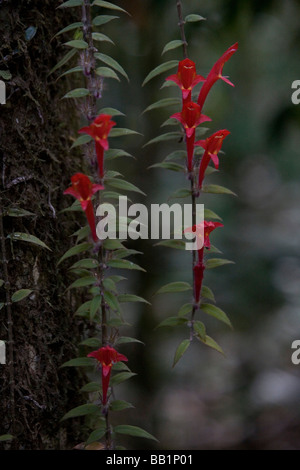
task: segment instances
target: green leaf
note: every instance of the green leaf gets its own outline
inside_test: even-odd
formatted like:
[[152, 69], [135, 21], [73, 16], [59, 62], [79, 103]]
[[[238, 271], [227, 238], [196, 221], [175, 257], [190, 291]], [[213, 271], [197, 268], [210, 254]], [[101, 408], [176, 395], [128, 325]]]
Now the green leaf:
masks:
[[141, 135], [140, 133], [135, 131], [131, 129], [123, 128], [112, 128], [110, 132], [109, 137], [116, 137], [132, 135]]
[[197, 14], [190, 14], [185, 17], [185, 22], [195, 22], [205, 20], [207, 19]]
[[119, 239], [105, 239], [103, 243], [103, 247], [108, 250], [114, 250], [123, 248], [123, 246]]
[[133, 294], [121, 294], [118, 296], [118, 300], [120, 303], [129, 302], [141, 302], [145, 303], [150, 304], [148, 301], [141, 297]]
[[63, 44], [65, 45], [73, 48], [82, 50], [83, 49], [87, 49], [88, 47], [88, 43], [86, 41], [79, 39], [75, 39], [77, 40], [72, 40], [65, 43]]
[[145, 195], [145, 193], [131, 183], [124, 180], [114, 178], [112, 179], [106, 180], [106, 182], [108, 185], [118, 189], [130, 191], [137, 192], [141, 194]]
[[118, 344], [136, 343], [139, 343], [144, 344], [143, 342], [135, 338], [128, 337], [122, 336], [118, 338], [117, 343]]
[[180, 317], [176, 316], [177, 317], [169, 317], [162, 321], [156, 328], [165, 327], [170, 327], [179, 326], [184, 324], [187, 323], [188, 320], [185, 318]]
[[99, 267], [99, 263], [96, 259], [92, 259], [86, 258], [88, 259], [83, 259], [73, 264], [69, 269], [76, 269], [80, 268], [87, 269], [91, 269]]
[[95, 382], [89, 382], [80, 389], [81, 392], [93, 393], [94, 392], [99, 392], [101, 388], [101, 385], [99, 383]]
[[121, 372], [113, 376], [110, 381], [111, 386], [115, 386], [127, 380], [136, 375], [135, 373], [124, 371], [125, 372]]
[[214, 219], [222, 221], [222, 218], [219, 216], [213, 211], [209, 209], [204, 208], [204, 219], [206, 220], [210, 219]]
[[109, 267], [122, 269], [137, 270], [145, 272], [145, 270], [141, 267], [134, 263], [128, 260], [122, 259], [112, 259], [107, 262], [107, 264]]
[[144, 113], [150, 111], [154, 109], [158, 109], [164, 107], [172, 106], [174, 105], [179, 106], [181, 103], [181, 99], [175, 98], [166, 98], [157, 101], [148, 106], [143, 112]]
[[234, 262], [226, 259], [217, 258], [214, 258], [207, 260], [205, 265], [207, 269], [211, 269], [228, 264], [235, 264]]
[[185, 198], [191, 196], [191, 190], [185, 188], [181, 188], [174, 192], [169, 198], [169, 199], [178, 198]]
[[31, 292], [34, 292], [30, 289], [23, 289], [16, 291], [11, 298], [12, 302], [18, 302], [22, 300], [31, 294]]
[[[88, 89], [84, 88], [76, 88], [78, 89], [74, 89], [64, 95], [62, 99], [79, 98], [85, 97], [86, 96], [90, 93]], [[74, 144], [73, 145], [74, 147]]]
[[157, 441], [157, 439], [153, 436], [144, 430], [139, 427], [135, 426], [127, 425], [118, 425], [114, 427], [114, 431], [115, 433], [128, 435], [136, 437], [140, 437], [150, 439]]
[[204, 340], [199, 336], [197, 336], [197, 340], [198, 339], [203, 342], [206, 346], [210, 347], [221, 353], [223, 355], [225, 355], [223, 350], [222, 349], [214, 339], [207, 335], [206, 335]]
[[169, 293], [182, 292], [193, 289], [189, 283], [185, 282], [177, 281], [179, 282], [173, 282], [165, 285], [159, 289], [156, 293], [156, 294]]
[[100, 309], [102, 301], [102, 297], [99, 295], [100, 296], [95, 296], [92, 300], [90, 306], [90, 320], [93, 320], [98, 310]]
[[177, 60], [171, 60], [160, 65], [153, 69], [146, 77], [142, 84], [143, 87], [146, 83], [147, 83], [152, 79], [157, 76], [173, 68], [178, 66], [179, 61]]
[[203, 185], [202, 190], [205, 193], [222, 194], [226, 194], [230, 195], [237, 196], [236, 194], [229, 189], [219, 185], [211, 184], [209, 185]]
[[88, 346], [94, 348], [100, 348], [101, 346], [101, 341], [100, 339], [96, 337], [91, 337], [93, 338], [88, 338], [80, 343], [80, 345]]
[[7, 215], [11, 217], [16, 217], [31, 216], [35, 215], [35, 214], [26, 210], [19, 208], [9, 208], [6, 214]]
[[63, 261], [68, 258], [75, 255], [86, 251], [91, 249], [94, 246], [90, 243], [84, 242], [71, 248], [61, 257], [57, 264], [57, 266]]
[[189, 303], [185, 303], [187, 304], [182, 305], [178, 312], [178, 316], [180, 317], [184, 316], [188, 314], [192, 311], [193, 307], [193, 304]]
[[176, 39], [173, 41], [171, 41], [166, 44], [162, 51], [161, 55], [164, 55], [166, 52], [171, 51], [174, 49], [178, 49], [176, 48], [183, 46], [184, 42], [180, 39]]
[[187, 340], [183, 340], [178, 347], [175, 353], [173, 364], [173, 368], [176, 364], [184, 354], [190, 345], [190, 340], [186, 339]]
[[117, 71], [122, 75], [129, 81], [128, 75], [126, 73], [122, 66], [115, 60], [109, 56], [105, 54], [101, 53], [96, 53], [95, 56], [98, 59]]
[[70, 7], [81, 6], [83, 4], [83, 0], [69, 0], [67, 1], [61, 5], [56, 8], [66, 8]]
[[151, 165], [148, 169], [153, 168], [160, 168], [167, 169], [173, 171], [179, 172], [181, 171], [185, 171], [185, 167], [182, 165], [178, 164], [174, 162], [164, 162], [166, 161], [159, 163]]
[[54, 37], [58, 37], [57, 36], [65, 33], [75, 29], [81, 28], [83, 25], [83, 23], [81, 22], [77, 22], [73, 23], [64, 28], [57, 33], [56, 33]]
[[116, 296], [116, 295], [109, 291], [105, 291], [107, 292], [104, 292], [104, 297], [105, 301], [111, 309], [116, 310], [118, 313], [120, 310], [120, 308], [118, 300]]
[[92, 34], [92, 39], [95, 41], [104, 42], [108, 42], [114, 45], [114, 42], [106, 35], [102, 33], [94, 32]]
[[93, 414], [100, 414], [100, 409], [97, 405], [91, 404], [85, 404], [74, 408], [65, 414], [61, 420], [62, 421], [71, 418]]
[[174, 140], [178, 140], [182, 137], [182, 133], [180, 132], [169, 132], [158, 136], [152, 139], [145, 144], [144, 145], [143, 147], [145, 147], [151, 144], [165, 141]]
[[215, 302], [215, 298], [213, 293], [211, 289], [208, 287], [203, 285], [201, 291], [201, 297], [206, 298]]
[[17, 232], [14, 233], [7, 236], [7, 238], [9, 238], [13, 240], [13, 241], [20, 240], [18, 241], [23, 241], [38, 245], [39, 246], [47, 249], [50, 251], [52, 251], [45, 243], [38, 238], [36, 236], [25, 233]]
[[84, 302], [77, 310], [75, 313], [77, 315], [81, 315], [85, 316], [83, 315], [91, 310], [90, 309], [91, 300]]
[[203, 340], [205, 340], [206, 336], [206, 329], [204, 323], [200, 321], [195, 321], [193, 325], [194, 327], [194, 331], [196, 332], [197, 336]]
[[121, 411], [130, 408], [134, 408], [134, 406], [130, 403], [126, 401], [122, 400], [115, 400], [111, 402], [110, 407], [111, 411]]
[[[119, 116], [124, 116], [126, 115], [117, 109], [110, 107], [105, 107], [98, 111], [98, 114], [109, 114], [112, 116], [116, 116], [121, 115]], [[110, 150], [113, 151], [113, 149], [109, 149], [109, 150], [107, 150], [105, 155], [107, 158], [107, 154], [109, 151]], [[126, 151], [125, 153], [127, 153]], [[130, 155], [129, 153], [128, 155]], [[121, 149], [120, 150], [121, 152]]]
[[103, 425], [98, 428], [91, 433], [88, 438], [86, 442], [86, 445], [88, 445], [94, 442], [99, 440], [104, 436], [106, 432], [106, 427], [104, 423]]
[[83, 145], [91, 141], [92, 139], [93, 138], [89, 135], [81, 135], [75, 140], [71, 147], [71, 149], [81, 145]]
[[118, 76], [115, 71], [108, 67], [98, 67], [96, 70], [96, 74], [102, 77], [107, 78], [112, 78], [117, 80], [120, 81], [119, 77]]
[[84, 276], [86, 277], [82, 277], [74, 281], [68, 288], [68, 290], [74, 288], [84, 287], [92, 285], [96, 283], [97, 279], [93, 276]]
[[94, 0], [94, 3], [93, 1], [92, 6], [100, 6], [100, 7], [109, 9], [118, 11], [123, 12], [129, 15], [129, 14], [127, 11], [120, 7], [112, 3], [102, 0]]
[[14, 436], [10, 434], [2, 434], [4, 435], [0, 435], [0, 442], [9, 441], [14, 439]]
[[60, 68], [68, 62], [77, 52], [77, 50], [75, 49], [71, 49], [57, 64], [53, 67], [49, 73], [50, 76], [54, 71], [55, 71]]
[[81, 74], [83, 71], [83, 70], [82, 66], [77, 66], [75, 67], [74, 67], [68, 70], [59, 76], [57, 79], [58, 80], [64, 76], [68, 75], [72, 73], [76, 73], [80, 72]]
[[175, 239], [171, 240], [164, 240], [155, 244], [154, 246], [163, 246], [176, 249], [185, 250], [185, 242], [182, 240], [178, 240]]
[[98, 16], [97, 16], [93, 19], [92, 24], [95, 26], [101, 26], [108, 23], [109, 22], [115, 19], [117, 19], [120, 17], [118, 16], [104, 15], [100, 15]]
[[10, 80], [12, 77], [12, 75], [9, 70], [0, 70], [0, 77], [4, 79], [5, 80]]
[[206, 313], [207, 314], [214, 317], [219, 320], [223, 322], [229, 326], [232, 327], [231, 323], [228, 317], [225, 312], [216, 306], [211, 304], [204, 303], [200, 305], [200, 309]]
[[92, 367], [95, 365], [95, 361], [93, 358], [83, 357], [78, 357], [80, 358], [75, 358], [68, 361], [62, 364], [61, 368], [66, 367]]

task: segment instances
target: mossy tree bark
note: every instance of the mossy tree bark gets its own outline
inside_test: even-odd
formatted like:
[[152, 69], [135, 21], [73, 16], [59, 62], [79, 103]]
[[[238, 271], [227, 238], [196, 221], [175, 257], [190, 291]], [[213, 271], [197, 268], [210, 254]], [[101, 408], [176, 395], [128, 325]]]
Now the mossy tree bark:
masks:
[[[58, 258], [72, 245], [70, 234], [76, 230], [76, 221], [59, 214], [60, 210], [68, 203], [62, 195], [63, 191], [69, 184], [70, 176], [81, 168], [80, 158], [69, 153], [71, 143], [69, 135], [73, 124], [75, 134], [77, 126], [73, 104], [60, 99], [66, 91], [66, 83], [62, 80], [57, 81], [49, 72], [65, 52], [54, 36], [63, 27], [76, 20], [70, 16], [75, 12], [57, 10], [58, 2], [51, 0], [25, 0], [19, 1], [3, 0], [0, 6], [0, 26], [2, 42], [0, 46], [1, 69], [12, 75], [6, 82], [8, 102], [0, 107], [0, 219], [1, 252], [0, 277], [2, 281], [0, 301], [4, 303], [0, 311], [0, 339], [6, 342], [6, 365], [0, 365], [0, 435], [9, 433], [14, 436], [11, 447], [17, 449], [56, 449], [69, 448], [79, 442], [79, 421], [60, 423], [60, 419], [69, 409], [80, 404], [78, 393], [82, 379], [74, 368], [59, 368], [63, 363], [77, 354], [76, 347], [82, 326], [74, 315], [74, 296], [65, 292], [70, 281], [67, 277], [65, 268], [57, 265]], [[7, 236], [17, 232], [31, 234], [42, 240], [52, 251], [24, 241], [13, 241]], [[32, 293], [22, 301], [11, 303], [11, 294], [20, 289], [32, 289]], [[14, 217], [8, 214], [15, 208], [30, 211], [33, 215]]]

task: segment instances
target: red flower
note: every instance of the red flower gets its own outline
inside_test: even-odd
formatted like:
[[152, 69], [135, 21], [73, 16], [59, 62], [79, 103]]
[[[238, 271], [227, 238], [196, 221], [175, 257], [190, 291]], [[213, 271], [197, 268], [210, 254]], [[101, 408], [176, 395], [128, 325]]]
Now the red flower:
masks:
[[181, 89], [182, 93], [183, 105], [187, 102], [191, 101], [191, 92], [194, 86], [201, 82], [206, 80], [201, 75], [197, 75], [195, 63], [187, 58], [179, 62], [177, 74], [171, 75], [165, 79], [175, 82]]
[[199, 172], [199, 188], [201, 189], [206, 170], [211, 158], [217, 170], [219, 166], [219, 161], [218, 154], [221, 149], [224, 138], [230, 134], [229, 130], [224, 129], [216, 132], [206, 139], [195, 142], [195, 146], [201, 146], [205, 151], [203, 155], [200, 163]]
[[187, 153], [187, 162], [188, 170], [192, 172], [192, 166], [194, 150], [195, 132], [196, 127], [202, 123], [206, 121], [211, 121], [211, 119], [205, 115], [201, 114], [201, 110], [199, 105], [193, 102], [189, 102], [184, 104], [181, 112], [173, 114], [171, 117], [177, 119], [183, 126], [185, 130], [186, 137]]
[[219, 79], [221, 79], [232, 86], [234, 86], [227, 77], [222, 76], [222, 73], [225, 62], [228, 61], [231, 56], [237, 51], [238, 47], [238, 43], [236, 43], [229, 48], [214, 65], [208, 75], [200, 91], [198, 99], [198, 103], [202, 109], [206, 98], [211, 88], [215, 82]]
[[71, 177], [72, 186], [65, 190], [63, 194], [68, 194], [73, 196], [80, 201], [81, 206], [85, 213], [90, 227], [93, 239], [96, 242], [98, 239], [96, 234], [96, 230], [94, 212], [92, 203], [91, 198], [93, 194], [100, 190], [104, 189], [104, 187], [98, 184], [94, 184], [90, 181], [89, 177], [81, 173], [77, 173]]
[[104, 114], [100, 114], [89, 126], [81, 128], [78, 132], [81, 133], [85, 133], [91, 136], [95, 141], [95, 145], [97, 157], [99, 173], [100, 178], [102, 179], [104, 175], [104, 150], [108, 150], [109, 144], [107, 139], [110, 131], [112, 127], [117, 124], [111, 120], [111, 115]]
[[102, 366], [102, 391], [103, 393], [102, 402], [104, 406], [107, 402], [107, 393], [109, 385], [112, 366], [114, 363], [122, 361], [128, 361], [127, 357], [119, 353], [113, 348], [109, 346], [106, 346], [99, 349], [88, 354], [87, 356], [95, 358]]
[[194, 298], [196, 303], [198, 303], [200, 299], [200, 297], [202, 285], [204, 274], [205, 267], [203, 263], [199, 264], [198, 264], [193, 267], [194, 275]]

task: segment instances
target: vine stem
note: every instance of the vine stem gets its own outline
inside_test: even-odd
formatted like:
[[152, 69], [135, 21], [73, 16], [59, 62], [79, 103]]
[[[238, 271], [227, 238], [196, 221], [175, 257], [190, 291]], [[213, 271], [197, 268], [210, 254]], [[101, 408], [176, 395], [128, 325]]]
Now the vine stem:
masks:
[[[90, 0], [84, 0], [82, 7], [83, 39], [87, 42], [88, 46], [83, 53], [84, 62], [83, 67], [87, 85], [87, 89], [89, 90], [89, 95], [87, 99], [86, 114], [86, 118], [90, 123], [97, 117], [97, 98], [101, 98], [101, 93], [102, 81], [97, 77], [96, 70], [96, 62], [94, 54], [96, 50], [93, 40], [92, 33], [92, 20]], [[104, 274], [104, 269], [105, 251], [102, 244], [99, 249], [99, 268], [97, 274], [101, 298], [101, 328], [102, 346], [108, 345], [107, 316], [107, 308], [104, 297], [104, 288], [103, 284]], [[105, 449], [109, 451], [112, 447], [112, 442], [111, 429], [109, 423], [109, 413], [108, 409], [105, 409], [105, 420], [106, 424], [105, 443]], [[94, 177], [95, 181], [99, 180], [95, 165], [96, 159], [96, 155], [95, 146], [93, 146], [92, 168], [94, 171]], [[97, 198], [97, 205], [101, 203], [100, 191]]]
[[10, 397], [10, 404], [11, 426], [11, 433], [14, 434], [15, 422], [15, 383], [14, 366], [13, 331], [12, 309], [11, 307], [10, 284], [7, 265], [8, 263], [5, 242], [3, 223], [3, 215], [1, 212], [0, 217], [0, 232], [1, 246], [3, 266], [3, 272], [5, 284], [7, 317], [8, 337], [8, 365], [9, 375]]
[[181, 37], [181, 38], [183, 42], [183, 52], [184, 58], [188, 58], [187, 47], [188, 45], [185, 34], [184, 27], [185, 22], [183, 18], [182, 11], [182, 5], [181, 0], [176, 0], [177, 10], [179, 22], [178, 25], [180, 29]]

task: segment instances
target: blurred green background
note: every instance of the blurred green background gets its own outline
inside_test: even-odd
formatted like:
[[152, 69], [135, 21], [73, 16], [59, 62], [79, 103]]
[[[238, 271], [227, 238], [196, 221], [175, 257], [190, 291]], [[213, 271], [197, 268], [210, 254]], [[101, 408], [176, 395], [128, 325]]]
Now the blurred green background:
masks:
[[[233, 325], [232, 330], [204, 314], [201, 319], [206, 323], [208, 332], [224, 349], [226, 358], [195, 341], [176, 367], [172, 368], [173, 355], [179, 342], [188, 337], [188, 331], [181, 327], [154, 330], [155, 326], [166, 317], [176, 315], [180, 306], [190, 300], [188, 293], [154, 296], [157, 289], [168, 282], [179, 280], [191, 282], [191, 257], [187, 252], [154, 246], [153, 240], [128, 243], [145, 253], [137, 260], [148, 272], [133, 275], [125, 289], [150, 299], [152, 306], [127, 310], [127, 317], [135, 326], [135, 335], [146, 344], [121, 348], [130, 359], [131, 368], [139, 375], [115, 390], [119, 398], [127, 398], [137, 406], [121, 419], [145, 428], [159, 439], [158, 449], [300, 449], [300, 367], [291, 362], [291, 343], [300, 337], [300, 235], [300, 205], [299, 108], [291, 102], [292, 82], [300, 78], [300, 1], [198, 0], [183, 0], [183, 14], [198, 13], [207, 20], [186, 25], [189, 57], [196, 62], [198, 73], [206, 76], [214, 63], [229, 46], [238, 41], [239, 50], [224, 67], [224, 75], [229, 75], [235, 89], [219, 80], [207, 97], [204, 112], [213, 119], [208, 125], [211, 133], [224, 127], [232, 133], [224, 143], [219, 172], [209, 177], [209, 182], [227, 186], [239, 196], [208, 195], [200, 200], [222, 217], [225, 226], [213, 234], [211, 239], [234, 264], [205, 272], [205, 283], [213, 289], [219, 306], [229, 315]], [[180, 38], [175, 0], [125, 0], [117, 3], [132, 14], [103, 28], [115, 41], [118, 47], [103, 46], [103, 52], [108, 52], [124, 66], [130, 78], [130, 83], [107, 83], [102, 105], [113, 106], [126, 113], [126, 118], [117, 117], [118, 125], [138, 130], [143, 136], [125, 138], [117, 144], [134, 155], [137, 159], [113, 164], [112, 168], [120, 171], [147, 194], [146, 198], [134, 196], [134, 201], [148, 204], [168, 202], [168, 198], [175, 189], [189, 186], [184, 175], [161, 169], [147, 169], [150, 165], [159, 162], [173, 150], [184, 149], [184, 143], [170, 142], [142, 147], [148, 140], [174, 128], [159, 127], [178, 108], [174, 107], [142, 114], [143, 110], [153, 102], [166, 97], [180, 97], [179, 89], [175, 87], [160, 89], [165, 77], [177, 70], [172, 70], [152, 80], [142, 88], [142, 82], [151, 69], [165, 61], [183, 58], [181, 49], [177, 49], [160, 56], [166, 42]], [[145, 443], [138, 439], [130, 446], [143, 449]]]

